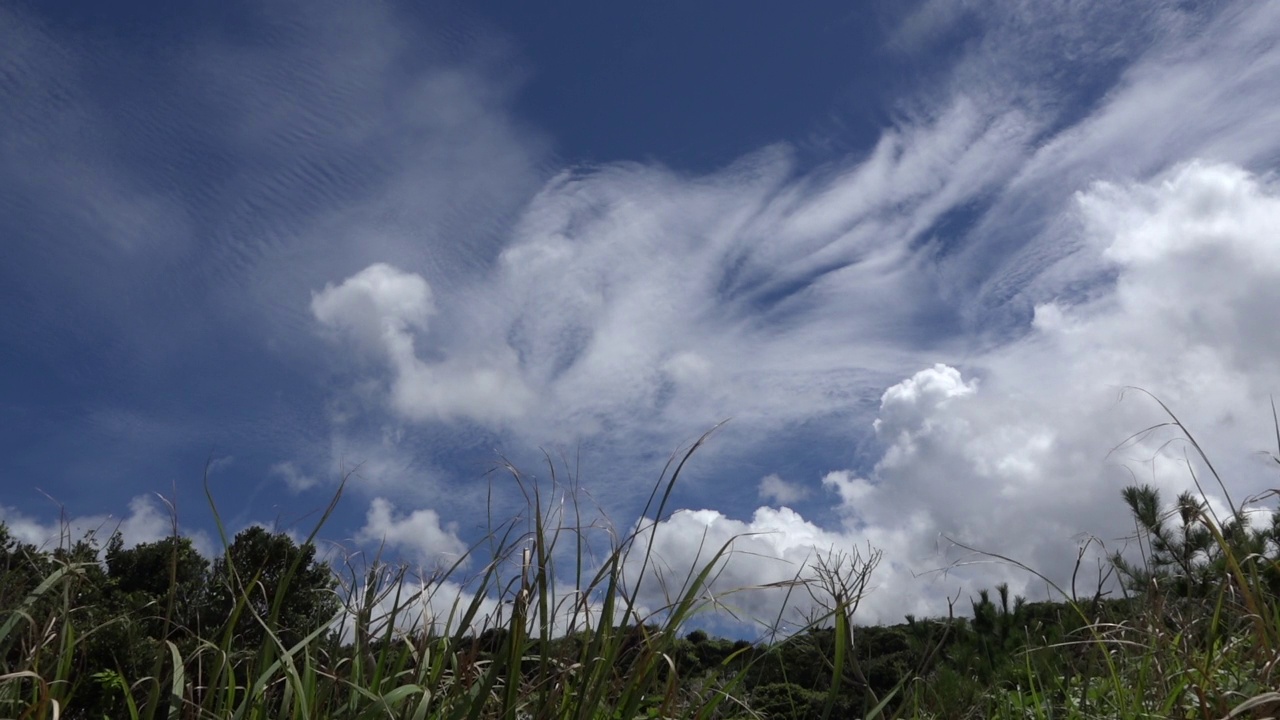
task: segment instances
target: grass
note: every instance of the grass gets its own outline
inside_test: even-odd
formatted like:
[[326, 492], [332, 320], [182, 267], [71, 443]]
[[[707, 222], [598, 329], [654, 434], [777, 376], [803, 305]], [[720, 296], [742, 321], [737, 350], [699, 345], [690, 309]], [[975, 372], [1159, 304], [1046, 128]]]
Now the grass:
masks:
[[[584, 524], [572, 485], [565, 492], [551, 463], [550, 487], [543, 488], [507, 467], [528, 502], [528, 514], [500, 525], [468, 555], [425, 576], [373, 559], [347, 556], [336, 571], [341, 609], [300, 636], [281, 625], [289, 586], [305, 569], [306, 557], [295, 557], [273, 588], [263, 581], [261, 568], [231, 566], [237, 595], [222, 631], [204, 633], [180, 626], [175, 595], [180, 562], [176, 550], [169, 566], [169, 593], [146, 606], [160, 633], [143, 634], [138, 617], [93, 606], [97, 559], [66, 547], [21, 598], [0, 596], [7, 613], [0, 628], [0, 716], [23, 718], [87, 717], [87, 698], [110, 698], [115, 718], [329, 718], [631, 720], [635, 718], [878, 717], [955, 718], [1261, 718], [1280, 714], [1280, 694], [1275, 693], [1280, 626], [1278, 534], [1250, 534], [1238, 505], [1224, 519], [1210, 512], [1204, 491], [1152, 516], [1140, 496], [1131, 497], [1144, 563], [1111, 558], [1124, 598], [1077, 597], [1073, 583], [1056, 604], [1010, 602], [1005, 588], [974, 603], [974, 619], [937, 618], [882, 632], [856, 626], [855, 614], [879, 555], [822, 556], [785, 586], [826, 608], [790, 639], [762, 646], [740, 643], [699, 664], [688, 659], [710, 646], [685, 630], [693, 618], [726, 602], [709, 591], [733, 543], [716, 548], [684, 578], [662, 578], [668, 594], [659, 607], [644, 607], [639, 589], [658, 572], [653, 554], [655, 535], [644, 522], [625, 537], [611, 537], [600, 559], [591, 556], [600, 529]], [[150, 649], [145, 671], [103, 666], [86, 676], [81, 660], [94, 645], [115, 639]], [[645, 518], [663, 518], [679, 477], [707, 435], [668, 462], [645, 509]], [[899, 663], [887, 676], [866, 647], [881, 636], [896, 640]], [[1187, 428], [1165, 407], [1170, 419], [1228, 498], [1225, 485]], [[1200, 543], [1182, 566], [1166, 563], [1177, 538]], [[260, 643], [246, 648], [236, 618], [260, 628]], [[312, 543], [338, 502], [340, 491], [304, 542]], [[801, 652], [814, 661], [801, 670]]]

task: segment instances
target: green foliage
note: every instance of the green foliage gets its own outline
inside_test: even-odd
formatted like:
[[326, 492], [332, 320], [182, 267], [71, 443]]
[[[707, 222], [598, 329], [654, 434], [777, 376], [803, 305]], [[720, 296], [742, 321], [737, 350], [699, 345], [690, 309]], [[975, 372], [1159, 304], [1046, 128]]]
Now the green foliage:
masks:
[[1159, 491], [1150, 485], [1125, 487], [1122, 496], [1135, 521], [1144, 562], [1140, 565], [1130, 562], [1117, 552], [1112, 561], [1125, 578], [1128, 589], [1142, 594], [1156, 586], [1157, 591], [1175, 597], [1190, 599], [1204, 599], [1211, 596], [1224, 576], [1231, 572], [1230, 564], [1234, 559], [1248, 563], [1273, 594], [1279, 588], [1275, 562], [1277, 546], [1280, 511], [1272, 512], [1268, 527], [1254, 527], [1242, 509], [1233, 509], [1230, 517], [1220, 522], [1209, 510], [1206, 502], [1187, 492], [1180, 493], [1171, 511], [1163, 508]]
[[[797, 720], [822, 720], [826, 711], [828, 697], [825, 693], [809, 689], [794, 683], [771, 683], [756, 687], [751, 693], [748, 699], [751, 709], [769, 718], [793, 718]], [[836, 707], [836, 717], [855, 717], [853, 708], [842, 702]]]
[[169, 639], [185, 643], [200, 636], [203, 629], [201, 617], [210, 613], [208, 591], [210, 563], [196, 551], [189, 538], [171, 537], [125, 549], [121, 536], [117, 534], [109, 540], [105, 553], [107, 576], [113, 595], [112, 601], [138, 621], [144, 634], [158, 640]]
[[326, 624], [335, 616], [341, 604], [335, 592], [337, 581], [328, 567], [315, 561], [315, 546], [311, 544], [298, 545], [285, 533], [272, 533], [261, 527], [253, 526], [237, 534], [223, 557], [215, 559], [207, 582], [208, 592], [202, 604], [206, 621], [212, 623], [210, 637], [229, 632], [237, 645], [257, 648], [271, 631], [283, 645], [289, 648], [313, 630]]
[[[0, 633], [1, 675], [9, 681], [0, 684], [0, 716], [18, 707], [51, 712], [56, 704], [64, 717], [133, 717], [142, 709], [150, 717], [169, 701], [156, 691], [164, 680], [185, 676], [185, 662], [173, 662], [174, 655], [198, 659], [229, 616], [226, 577], [256, 577], [261, 588], [280, 581], [284, 567], [295, 564], [302, 568], [281, 596], [279, 617], [287, 624], [270, 628], [282, 637], [299, 638], [326, 626], [337, 610], [332, 572], [314, 561], [314, 546], [298, 546], [286, 536], [253, 529], [241, 534], [222, 559], [212, 565], [195, 550], [188, 538], [172, 537], [126, 549], [119, 534], [113, 536], [102, 553], [92, 535], [47, 552], [20, 542], [0, 523], [0, 617], [7, 618]], [[220, 649], [229, 654], [252, 654], [269, 628], [260, 621]], [[253, 607], [261, 618], [269, 615], [261, 602]]]

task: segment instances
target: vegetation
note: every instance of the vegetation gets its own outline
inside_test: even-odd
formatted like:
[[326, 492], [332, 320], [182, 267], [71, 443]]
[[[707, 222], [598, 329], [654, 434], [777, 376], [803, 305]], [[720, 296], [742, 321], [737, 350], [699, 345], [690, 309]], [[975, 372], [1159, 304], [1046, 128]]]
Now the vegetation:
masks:
[[[721, 547], [656, 609], [637, 601], [642, 574], [651, 573], [652, 533], [637, 532], [616, 542], [594, 563], [575, 506], [560, 503], [554, 473], [548, 495], [511, 470], [529, 500], [529, 515], [493, 530], [489, 561], [463, 578], [464, 560], [423, 579], [385, 563], [348, 558], [337, 568], [317, 560], [314, 532], [301, 542], [254, 526], [225, 541], [222, 555], [209, 562], [180, 535], [126, 549], [118, 534], [101, 547], [92, 535], [47, 551], [19, 542], [0, 524], [0, 718], [498, 718], [628, 720], [635, 718], [1263, 718], [1280, 712], [1275, 673], [1280, 651], [1280, 510], [1260, 525], [1234, 504], [1223, 518], [1212, 511], [1202, 495], [1182, 494], [1168, 508], [1156, 488], [1135, 485], [1121, 494], [1135, 522], [1137, 553], [1110, 555], [1109, 572], [1087, 598], [1065, 590], [1054, 601], [1028, 602], [1002, 585], [972, 596], [962, 612], [886, 626], [857, 626], [854, 615], [879, 555], [825, 555], [789, 586], [826, 607], [797, 633], [757, 643], [713, 637], [688, 623], [716, 602], [705, 590], [730, 546]], [[661, 518], [677, 478], [701, 440], [665, 470], [645, 513]], [[1171, 413], [1172, 422], [1199, 452], [1194, 439]]]

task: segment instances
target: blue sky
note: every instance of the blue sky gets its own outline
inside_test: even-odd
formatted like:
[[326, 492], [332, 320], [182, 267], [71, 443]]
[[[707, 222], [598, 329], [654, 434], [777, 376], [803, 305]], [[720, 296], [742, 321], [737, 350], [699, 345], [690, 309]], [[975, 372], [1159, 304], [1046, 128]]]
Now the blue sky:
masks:
[[[543, 452], [572, 460], [584, 490], [618, 528], [631, 528], [668, 455], [723, 419], [731, 420], [698, 455], [658, 530], [664, 559], [676, 569], [692, 561], [699, 542], [755, 531], [721, 581], [747, 586], [796, 573], [815, 549], [876, 546], [885, 552], [867, 618], [936, 611], [955, 590], [1005, 580], [1033, 595], [1044, 592], [1013, 569], [985, 564], [934, 573], [961, 558], [946, 538], [1021, 557], [1051, 575], [1068, 573], [1083, 532], [1124, 545], [1119, 489], [1135, 476], [1175, 492], [1190, 483], [1179, 445], [1158, 434], [1115, 448], [1161, 418], [1154, 403], [1121, 389], [1139, 385], [1170, 403], [1207, 444], [1239, 499], [1275, 484], [1262, 459], [1280, 370], [1277, 164], [1280, 160], [1280, 8], [1259, 2], [924, 2], [699, 4], [371, 3], [3, 3], [0, 15], [0, 518], [36, 542], [54, 536], [60, 516], [78, 529], [121, 526], [132, 543], [165, 533], [163, 497], [177, 503], [184, 529], [209, 547], [212, 528], [201, 485], [204, 471], [227, 523], [305, 527], [347, 470], [356, 470], [327, 536], [357, 550], [385, 543], [409, 561], [430, 565], [482, 537], [490, 497], [499, 516], [517, 512], [523, 498], [493, 470], [503, 458], [545, 479]], [[763, 595], [746, 609], [767, 616], [778, 599]]]

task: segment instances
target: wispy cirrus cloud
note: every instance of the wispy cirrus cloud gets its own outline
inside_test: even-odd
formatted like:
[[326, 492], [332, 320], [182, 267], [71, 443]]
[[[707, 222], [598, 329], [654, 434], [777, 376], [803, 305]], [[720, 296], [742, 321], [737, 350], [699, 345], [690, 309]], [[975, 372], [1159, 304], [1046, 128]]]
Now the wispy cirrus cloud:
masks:
[[[42, 425], [16, 444], [13, 470], [57, 495], [108, 503], [107, 489], [143, 492], [160, 477], [192, 477], [211, 448], [232, 448], [241, 460], [230, 483], [252, 484], [282, 461], [312, 468], [311, 476], [338, 476], [323, 461], [341, 447], [367, 444], [359, 431], [335, 427], [342, 406], [323, 391], [335, 368], [323, 362], [308, 306], [312, 291], [378, 261], [395, 262], [432, 276], [437, 289], [475, 273], [498, 252], [498, 230], [541, 181], [547, 144], [538, 133], [513, 121], [506, 108], [524, 70], [499, 37], [465, 18], [453, 18], [439, 36], [391, 8], [326, 1], [300, 13], [282, 2], [252, 8], [235, 37], [224, 36], [219, 24], [178, 19], [165, 32], [133, 40], [103, 28], [55, 22], [32, 11], [0, 10], [4, 83], [0, 85], [0, 231], [6, 238], [0, 270], [6, 308], [0, 330], [18, 340], [13, 375], [34, 378], [7, 394], [16, 413], [51, 417], [66, 411], [72, 421]], [[153, 433], [129, 438], [132, 446], [149, 448], [145, 473], [120, 460], [115, 423], [84, 425], [78, 417], [130, 417]], [[88, 471], [69, 473], [44, 448], [69, 445]], [[105, 471], [113, 483], [95, 483]]]
[[[928, 268], [928, 254], [911, 248], [950, 206], [975, 200], [1013, 171], [1020, 125], [1016, 114], [988, 124], [968, 101], [960, 100], [929, 127], [890, 132], [867, 159], [828, 169], [818, 176], [797, 178], [785, 149], [770, 149], [706, 179], [684, 178], [660, 168], [630, 164], [562, 174], [531, 201], [490, 275], [455, 291], [460, 299], [453, 314], [440, 313], [416, 350], [422, 358], [435, 355], [437, 366], [487, 367], [481, 359], [497, 359], [508, 381], [483, 384], [499, 388], [471, 418], [501, 416], [510, 429], [529, 442], [567, 442], [605, 432], [650, 437], [661, 426], [667, 447], [731, 413], [747, 428], [761, 415], [771, 422], [787, 422], [842, 411], [853, 393], [865, 392], [897, 372], [905, 358], [955, 332]], [[410, 420], [425, 407], [446, 416], [451, 410], [437, 383], [404, 382], [425, 359], [397, 365], [387, 398], [391, 406]], [[395, 320], [389, 312], [366, 320], [358, 336]], [[325, 308], [315, 306], [316, 319], [329, 325]], [[409, 273], [372, 267], [363, 272]], [[444, 387], [469, 387], [457, 379]]]

